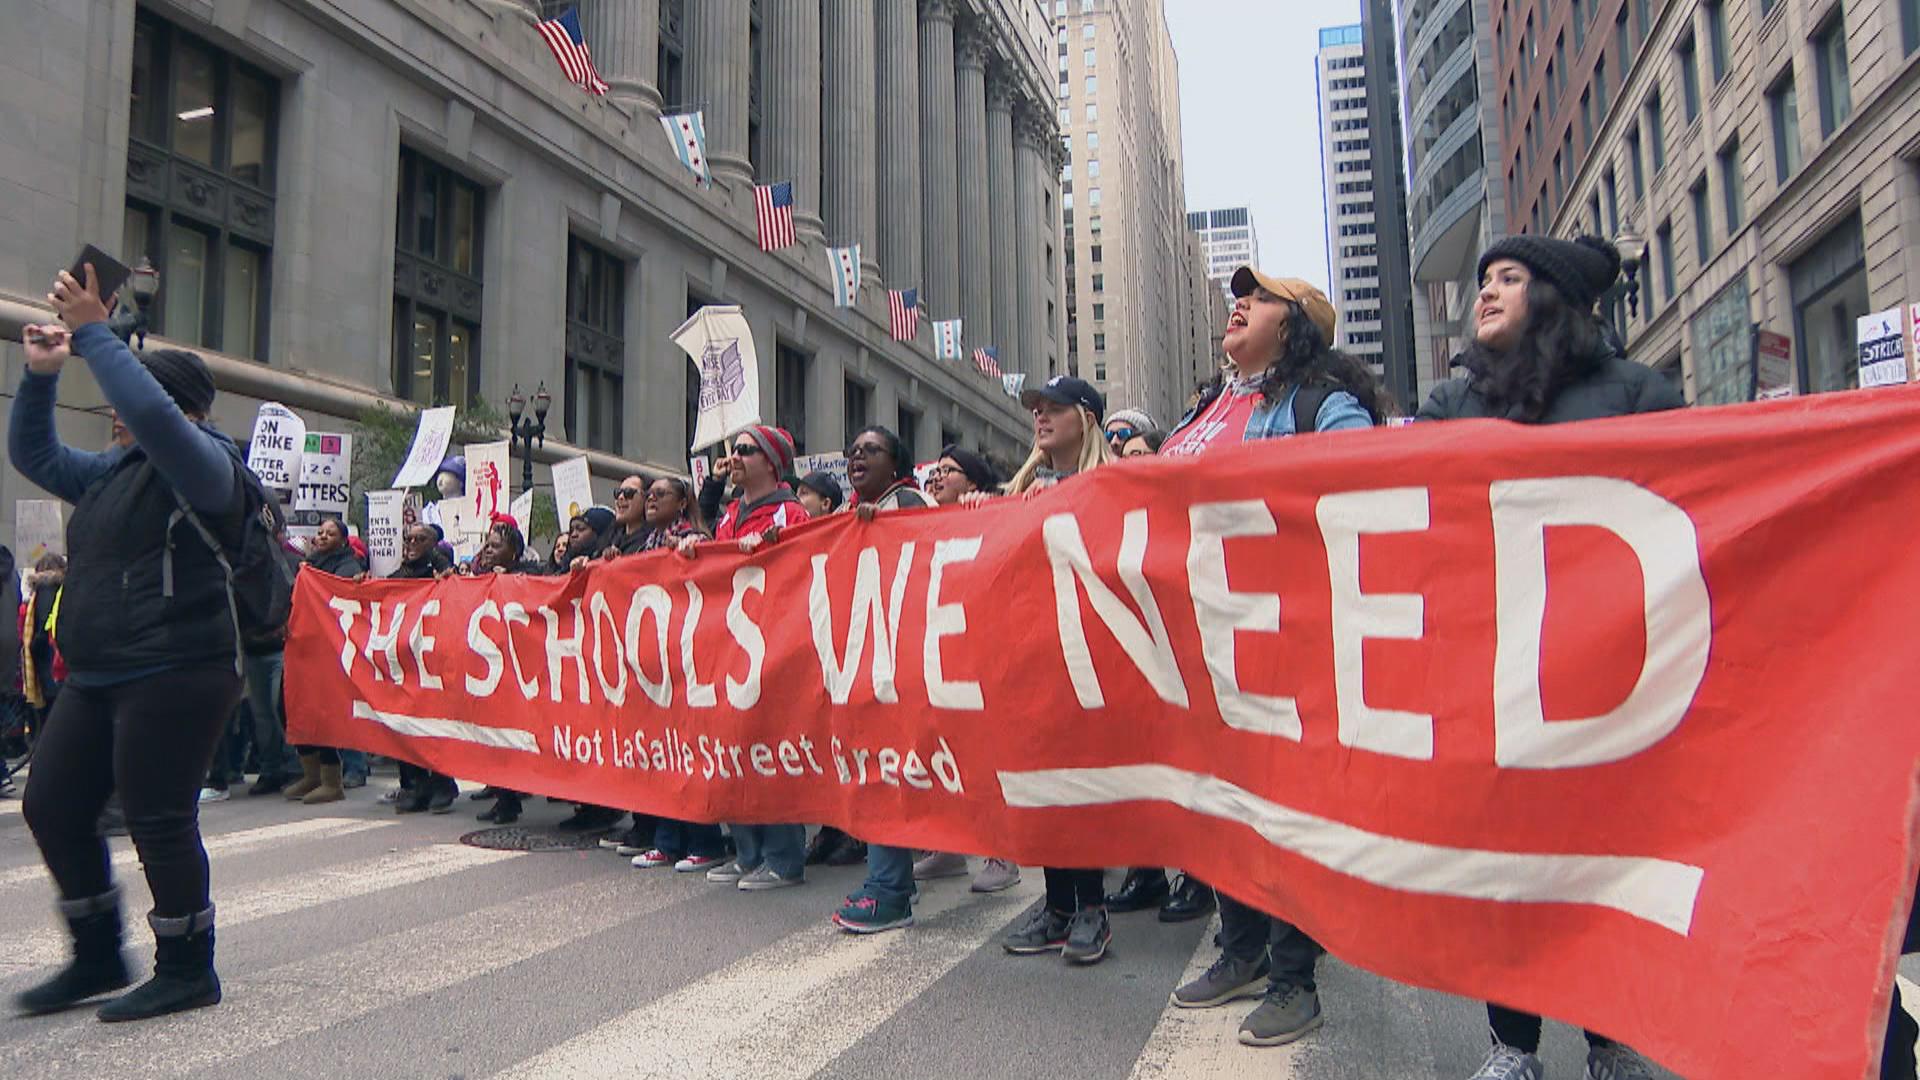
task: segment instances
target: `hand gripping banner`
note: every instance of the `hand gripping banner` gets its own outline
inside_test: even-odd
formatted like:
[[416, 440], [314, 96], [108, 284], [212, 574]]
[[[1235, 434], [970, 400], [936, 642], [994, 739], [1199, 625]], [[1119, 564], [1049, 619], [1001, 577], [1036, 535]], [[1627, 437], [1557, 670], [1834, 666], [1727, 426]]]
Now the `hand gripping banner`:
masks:
[[1023, 501], [807, 523], [747, 558], [728, 545], [624, 559], [567, 577], [352, 583], [303, 572], [287, 662], [289, 724], [296, 742], [360, 747], [510, 788], [703, 821], [831, 823], [872, 841], [1064, 866], [1177, 865], [1303, 927], [1341, 958], [1399, 980], [1528, 1009], [1624, 1040], [1689, 1077], [1860, 1077], [1877, 1056], [1915, 869], [1919, 558], [1912, 535], [1920, 493], [1920, 389], [1905, 388], [1541, 428], [1477, 420], [1236, 446], [1195, 460], [1130, 460]]

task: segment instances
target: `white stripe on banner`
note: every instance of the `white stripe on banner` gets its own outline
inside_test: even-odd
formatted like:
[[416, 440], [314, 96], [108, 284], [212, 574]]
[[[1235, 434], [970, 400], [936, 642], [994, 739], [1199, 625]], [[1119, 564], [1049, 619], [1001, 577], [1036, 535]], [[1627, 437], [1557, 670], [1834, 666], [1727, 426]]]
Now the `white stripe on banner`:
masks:
[[377, 710], [366, 702], [356, 701], [353, 705], [353, 718], [359, 720], [370, 720], [386, 726], [400, 734], [417, 737], [447, 738], [479, 745], [539, 754], [538, 742], [534, 735], [523, 730], [488, 727], [467, 722], [441, 718], [417, 717]]
[[1505, 902], [1586, 904], [1613, 909], [1686, 936], [1704, 875], [1702, 868], [1651, 857], [1506, 852], [1447, 847], [1378, 834], [1271, 802], [1217, 777], [1157, 764], [998, 773], [1007, 806], [1027, 808], [1091, 806], [1134, 801], [1163, 801], [1193, 812], [1248, 825], [1269, 842], [1330, 869], [1379, 886], [1408, 892]]

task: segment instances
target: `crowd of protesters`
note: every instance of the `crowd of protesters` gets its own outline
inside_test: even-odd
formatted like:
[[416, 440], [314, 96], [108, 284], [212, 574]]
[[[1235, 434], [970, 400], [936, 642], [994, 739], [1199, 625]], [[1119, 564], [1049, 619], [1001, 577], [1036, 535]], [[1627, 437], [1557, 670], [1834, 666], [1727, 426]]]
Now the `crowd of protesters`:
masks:
[[[215, 390], [203, 361], [177, 349], [134, 353], [110, 333], [90, 275], [84, 284], [62, 273], [50, 298], [62, 323], [29, 328], [28, 369], [14, 402], [8, 450], [23, 475], [74, 506], [66, 559], [49, 555], [17, 579], [12, 554], [0, 547], [0, 566], [20, 615], [5, 643], [9, 754], [35, 743], [25, 816], [56, 883], [73, 940], [73, 963], [17, 1000], [23, 1012], [54, 1011], [125, 988], [133, 980], [121, 952], [121, 918], [99, 821], [116, 795], [151, 889], [158, 958], [152, 980], [100, 1007], [102, 1020], [133, 1019], [212, 1004], [221, 996], [213, 965], [213, 913], [196, 804], [226, 797], [229, 780], [250, 768], [260, 777], [247, 791], [317, 805], [339, 801], [366, 778], [365, 759], [333, 747], [287, 745], [281, 684], [284, 635], [246, 635], [228, 614], [219, 561], [206, 545], [173, 542], [181, 513], [205, 524], [209, 542], [236, 542], [251, 506], [240, 449], [205, 421]], [[842, 512], [870, 522], [878, 515], [1025, 496], [1140, 456], [1201, 456], [1225, 445], [1376, 427], [1398, 412], [1366, 366], [1334, 347], [1336, 312], [1317, 287], [1244, 267], [1234, 275], [1222, 370], [1170, 427], [1138, 408], [1110, 410], [1097, 387], [1066, 375], [1022, 392], [1034, 436], [1029, 456], [1015, 466], [953, 444], [918, 472], [911, 448], [885, 426], [861, 429], [846, 451], [846, 481], [822, 471], [796, 477], [793, 436], [772, 425], [740, 431], [698, 491], [678, 477], [628, 477], [611, 505], [580, 509], [550, 546], [533, 550], [518, 521], [496, 516], [471, 560], [459, 563], [439, 526], [417, 521], [406, 528], [396, 578], [582, 573], [598, 560], [696, 558], [710, 541], [752, 552], [803, 521]], [[1545, 425], [1682, 407], [1682, 396], [1664, 377], [1622, 355], [1594, 308], [1619, 277], [1620, 257], [1607, 242], [1512, 236], [1482, 254], [1473, 341], [1457, 362], [1464, 374], [1438, 386], [1416, 414], [1424, 422], [1481, 416]], [[1104, 867], [1046, 867], [1044, 897], [1004, 934], [1004, 951], [1093, 965], [1109, 953], [1115, 914], [1153, 911], [1163, 923], [1220, 915], [1219, 958], [1171, 997], [1179, 1008], [1208, 1009], [1257, 998], [1238, 1030], [1244, 1044], [1273, 1047], [1303, 1038], [1324, 1023], [1315, 974], [1323, 949], [1305, 931], [1174, 868], [1131, 867], [1110, 894]], [[798, 823], [721, 825], [659, 818], [581, 804], [559, 828], [608, 834], [599, 842], [640, 869], [670, 869], [749, 892], [801, 886], [809, 865], [866, 865], [863, 883], [829, 914], [848, 933], [871, 934], [911, 927], [920, 884], [973, 872], [971, 889], [995, 893], [1019, 883], [1021, 868], [991, 852], [916, 852]], [[98, 454], [60, 445], [51, 426], [56, 379], [69, 355], [84, 359], [114, 412], [116, 441]], [[1472, 1080], [1541, 1080], [1541, 1018], [1489, 1002], [1490, 1051]], [[340, 522], [324, 522], [303, 549], [307, 572], [363, 579], [368, 554]], [[459, 791], [454, 779], [402, 761], [399, 787], [383, 796], [400, 813], [452, 813]], [[1655, 1075], [1633, 1050], [1588, 1031], [1587, 1077], [1618, 1080]], [[1882, 1077], [1914, 1077], [1915, 1028], [1895, 990]], [[524, 794], [491, 786], [476, 793], [482, 822], [510, 824], [524, 813]]]

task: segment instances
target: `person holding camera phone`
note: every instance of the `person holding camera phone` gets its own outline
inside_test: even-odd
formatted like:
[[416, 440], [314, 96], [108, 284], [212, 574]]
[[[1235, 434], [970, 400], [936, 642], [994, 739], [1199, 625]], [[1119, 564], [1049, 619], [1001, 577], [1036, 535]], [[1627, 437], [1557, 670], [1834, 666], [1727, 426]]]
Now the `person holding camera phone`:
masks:
[[[201, 357], [178, 349], [155, 349], [136, 356], [108, 327], [109, 307], [94, 266], [83, 259], [80, 277], [62, 271], [48, 298], [61, 323], [26, 328], [27, 365], [12, 405], [8, 445], [13, 466], [32, 482], [74, 506], [67, 533], [69, 564], [59, 624], [60, 645], [70, 673], [38, 743], [23, 814], [56, 884], [75, 954], [69, 966], [16, 998], [21, 1012], [42, 1013], [65, 1009], [132, 982], [124, 957], [119, 897], [97, 821], [110, 796], [117, 792], [154, 901], [149, 920], [158, 944], [152, 980], [99, 1008], [102, 1021], [135, 1020], [218, 1003], [222, 995], [214, 967], [214, 908], [198, 821], [198, 792], [224, 723], [240, 700], [235, 623], [218, 554], [190, 529], [175, 533], [189, 509], [224, 545], [241, 543], [246, 512], [240, 448], [205, 419], [216, 395], [213, 378]], [[71, 354], [82, 358], [132, 441], [95, 453], [64, 446], [54, 421], [58, 379]]]

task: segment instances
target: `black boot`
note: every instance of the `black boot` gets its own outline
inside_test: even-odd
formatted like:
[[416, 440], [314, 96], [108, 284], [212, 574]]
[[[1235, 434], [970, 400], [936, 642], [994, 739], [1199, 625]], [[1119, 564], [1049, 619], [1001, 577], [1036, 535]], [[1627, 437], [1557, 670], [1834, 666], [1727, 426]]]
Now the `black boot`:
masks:
[[830, 856], [848, 839], [844, 832], [831, 826], [822, 826], [809, 843], [805, 855], [805, 866], [825, 865]]
[[1161, 907], [1158, 916], [1159, 921], [1166, 923], [1176, 923], [1194, 920], [1210, 914], [1216, 908], [1216, 899], [1213, 890], [1191, 875], [1183, 874], [1167, 900]]
[[428, 809], [432, 814], [445, 814], [451, 812], [459, 793], [457, 783], [450, 777], [436, 775], [432, 781]]
[[394, 805], [396, 814], [420, 813], [427, 810], [436, 791], [434, 785], [425, 778], [416, 781], [412, 787], [403, 789]]
[[492, 808], [478, 815], [479, 820], [500, 825], [506, 825], [518, 820], [522, 811], [522, 800], [516, 793], [503, 791]]
[[148, 915], [156, 937], [156, 959], [153, 977], [130, 992], [102, 1006], [96, 1015], [106, 1023], [137, 1020], [215, 1005], [221, 1001], [221, 986], [214, 968], [214, 910], [211, 906], [197, 914], [173, 919]]
[[1130, 868], [1119, 890], [1106, 896], [1106, 905], [1110, 913], [1124, 913], [1141, 911], [1159, 907], [1169, 894], [1168, 882], [1164, 871], [1160, 868], [1137, 868]]
[[17, 995], [15, 1005], [24, 1016], [50, 1013], [70, 1008], [92, 997], [124, 988], [132, 981], [122, 950], [122, 927], [119, 903], [119, 889], [78, 901], [63, 901], [58, 905], [68, 923], [73, 942], [73, 960], [52, 978]]

